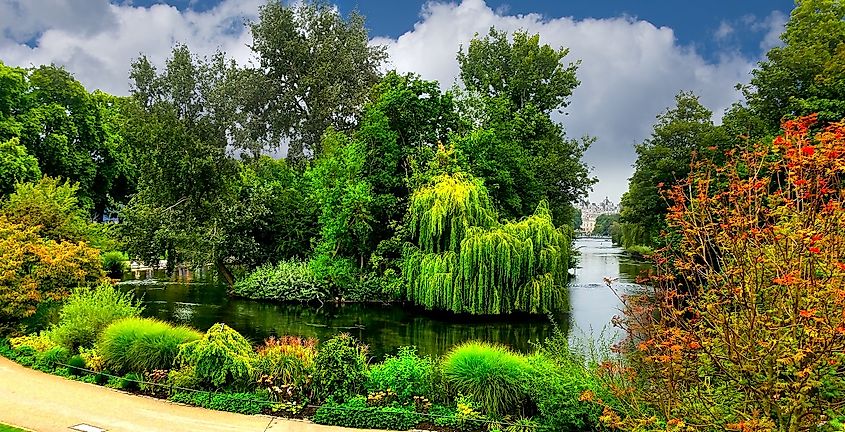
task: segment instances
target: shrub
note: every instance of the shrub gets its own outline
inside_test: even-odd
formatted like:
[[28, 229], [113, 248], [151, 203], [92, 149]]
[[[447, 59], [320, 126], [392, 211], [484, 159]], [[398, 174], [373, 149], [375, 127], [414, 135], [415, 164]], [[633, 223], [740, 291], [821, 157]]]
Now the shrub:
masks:
[[517, 408], [524, 398], [523, 382], [529, 369], [528, 364], [524, 358], [503, 346], [477, 341], [471, 341], [458, 346], [448, 353], [443, 362], [443, 374], [453, 392], [467, 396], [480, 405], [483, 410], [490, 413], [502, 414], [512, 412]]
[[429, 357], [419, 357], [416, 353], [416, 347], [401, 347], [397, 356], [387, 356], [383, 362], [370, 368], [366, 385], [367, 390], [371, 392], [392, 390], [396, 393], [399, 400], [402, 404], [413, 402], [414, 396], [432, 398], [434, 382], [436, 375], [436, 363]]
[[[543, 424], [557, 431], [600, 430], [600, 418], [603, 409], [598, 405], [587, 400], [604, 393], [595, 376], [581, 363], [571, 362], [564, 364], [554, 361], [542, 354], [529, 356], [530, 372], [530, 379], [525, 382], [524, 391], [530, 401], [535, 404], [542, 418]], [[585, 394], [591, 395], [585, 398]]]
[[845, 394], [845, 290], [842, 283], [845, 272], [845, 203], [843, 199], [845, 164], [845, 124], [836, 122], [814, 136], [809, 132], [816, 118], [804, 117], [783, 123], [784, 134], [765, 144], [749, 146], [728, 154], [725, 161], [706, 161], [695, 166], [688, 178], [668, 191], [667, 231], [673, 233], [672, 247], [659, 252], [655, 258], [655, 273], [641, 294], [624, 297], [624, 317], [619, 322], [630, 338], [620, 345], [626, 363], [605, 365], [619, 396], [627, 410], [604, 416], [610, 426], [628, 430], [662, 429], [664, 425], [704, 425], [711, 430], [815, 430], [831, 415], [841, 413]]
[[127, 391], [134, 391], [140, 389], [140, 385], [144, 379], [143, 375], [133, 372], [127, 374], [122, 378], [119, 379], [118, 384], [116, 388]]
[[169, 398], [169, 400], [176, 402], [199, 406], [204, 408], [250, 415], [259, 414], [272, 407], [272, 403], [263, 396], [255, 393], [219, 393], [197, 392], [182, 392], [176, 391]]
[[342, 333], [328, 340], [321, 345], [315, 360], [314, 384], [318, 399], [325, 400], [331, 397], [336, 400], [343, 401], [363, 390], [367, 378], [366, 374], [367, 362], [366, 356], [367, 347], [358, 343], [350, 334]]
[[82, 242], [60, 241], [45, 238], [39, 235], [37, 226], [13, 223], [5, 216], [0, 213], [0, 326], [5, 321], [14, 321], [31, 316], [42, 302], [64, 300], [70, 293], [71, 288], [79, 286], [88, 286], [100, 282], [104, 277], [101, 266], [99, 251]]
[[185, 389], [192, 389], [199, 388], [202, 383], [198, 376], [197, 376], [195, 368], [190, 366], [186, 366], [179, 369], [170, 370], [167, 376], [167, 383], [175, 387]]
[[123, 293], [111, 284], [102, 284], [94, 289], [77, 288], [71, 295], [62, 307], [59, 316], [59, 321], [49, 332], [50, 336], [59, 344], [69, 349], [75, 349], [79, 347], [91, 347], [105, 328], [115, 321], [126, 318], [139, 316], [143, 308], [127, 293]]
[[128, 270], [128, 266], [127, 261], [130, 259], [126, 253], [119, 251], [110, 251], [102, 254], [101, 259], [103, 268], [110, 277], [116, 278], [120, 278], [123, 276], [124, 272]]
[[86, 365], [84, 359], [79, 355], [75, 355], [68, 359], [67, 363], [69, 371], [71, 375], [80, 376], [86, 374]]
[[298, 386], [307, 381], [308, 376], [312, 374], [317, 353], [316, 347], [317, 339], [303, 339], [298, 337], [287, 336], [278, 338], [269, 337], [257, 351], [257, 359], [256, 366], [258, 375], [272, 378], [278, 385], [288, 385]]
[[9, 343], [10, 347], [16, 350], [24, 346], [27, 346], [38, 352], [45, 352], [56, 345], [46, 333], [41, 333], [39, 334], [34, 334], [17, 337], [9, 339]]
[[197, 340], [202, 336], [199, 332], [187, 327], [176, 327], [161, 321], [145, 318], [126, 318], [113, 323], [104, 330], [97, 344], [97, 350], [103, 357], [107, 366], [115, 372], [143, 372], [158, 369], [167, 369], [171, 368], [182, 344]]
[[216, 323], [200, 339], [183, 345], [179, 348], [178, 361], [180, 365], [194, 367], [197, 376], [203, 384], [217, 387], [222, 386], [242, 387], [253, 382], [255, 356], [248, 341], [236, 331], [221, 323]]
[[367, 405], [366, 399], [362, 396], [357, 396], [345, 403], [340, 404], [331, 400], [317, 409], [312, 419], [316, 423], [321, 424], [357, 428], [362, 428], [396, 430], [409, 430], [418, 424], [421, 420], [421, 416], [411, 410], [401, 407], [372, 407]]
[[244, 278], [236, 282], [232, 290], [235, 295], [252, 299], [265, 299], [283, 301], [321, 301], [329, 298], [328, 289], [325, 283], [317, 277], [309, 264], [302, 261], [290, 260], [292, 261], [281, 261], [274, 266], [268, 264], [258, 268]]
[[42, 353], [37, 364], [43, 370], [51, 371], [57, 367], [59, 363], [66, 363], [70, 357], [70, 351], [63, 347], [54, 347]]
[[95, 348], [80, 348], [80, 355], [84, 361], [86, 368], [95, 372], [102, 372], [105, 368], [105, 360], [102, 355], [99, 354]]

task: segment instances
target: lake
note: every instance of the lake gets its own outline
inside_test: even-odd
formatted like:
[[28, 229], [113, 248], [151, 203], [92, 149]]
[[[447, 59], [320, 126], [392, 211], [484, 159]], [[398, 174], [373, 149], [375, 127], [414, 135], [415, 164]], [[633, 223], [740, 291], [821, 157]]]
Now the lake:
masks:
[[[121, 287], [138, 295], [145, 306], [144, 315], [191, 326], [203, 331], [216, 322], [225, 322], [256, 344], [268, 336], [291, 335], [326, 339], [340, 332], [347, 332], [366, 343], [374, 357], [379, 358], [395, 352], [399, 346], [415, 345], [422, 354], [439, 355], [465, 340], [478, 339], [505, 344], [523, 353], [531, 349], [530, 342], [543, 339], [553, 332], [555, 324], [547, 317], [525, 316], [510, 316], [491, 318], [435, 313], [406, 305], [394, 304], [325, 304], [321, 306], [276, 303], [227, 297], [226, 286], [209, 277], [184, 271], [168, 279], [163, 272], [142, 272], [128, 275]], [[560, 328], [575, 338], [595, 337], [618, 312], [619, 301], [603, 281], [604, 277], [619, 278], [614, 287], [626, 292], [636, 288], [635, 277], [647, 265], [629, 260], [607, 239], [597, 238], [576, 239], [575, 246], [580, 254], [575, 276], [570, 283], [570, 308], [554, 314], [553, 319]], [[606, 335], [613, 337], [618, 334], [611, 329]]]

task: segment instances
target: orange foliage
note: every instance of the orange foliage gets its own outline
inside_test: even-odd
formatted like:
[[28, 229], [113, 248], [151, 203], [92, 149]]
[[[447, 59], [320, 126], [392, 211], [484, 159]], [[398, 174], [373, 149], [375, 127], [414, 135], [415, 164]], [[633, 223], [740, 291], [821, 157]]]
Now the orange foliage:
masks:
[[618, 346], [626, 360], [613, 368], [600, 369], [616, 393], [623, 408], [605, 415], [611, 426], [627, 429], [783, 431], [812, 430], [832, 413], [841, 415], [845, 409], [845, 213], [845, 123], [835, 123], [812, 137], [808, 131], [816, 120], [812, 115], [784, 123], [784, 133], [768, 145], [756, 145], [744, 151], [729, 151], [726, 165], [718, 166], [711, 162], [695, 163], [689, 178], [665, 193], [671, 207], [667, 216], [671, 246], [660, 252], [646, 294], [624, 297], [625, 315], [616, 322], [628, 331], [629, 338]]
[[46, 240], [38, 235], [38, 227], [27, 227], [9, 222], [5, 216], [0, 216], [0, 321], [11, 321], [32, 315], [40, 302], [49, 300], [60, 301], [69, 295], [72, 288], [82, 285], [88, 285], [100, 282], [104, 277], [101, 266], [99, 250], [92, 248], [83, 242], [78, 242]]

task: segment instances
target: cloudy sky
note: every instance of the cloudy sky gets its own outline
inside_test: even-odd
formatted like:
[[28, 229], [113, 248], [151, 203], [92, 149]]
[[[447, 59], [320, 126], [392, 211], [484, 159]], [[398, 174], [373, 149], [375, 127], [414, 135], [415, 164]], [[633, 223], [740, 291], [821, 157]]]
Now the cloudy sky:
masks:
[[[336, 4], [344, 14], [356, 8], [366, 16], [373, 42], [388, 45], [390, 67], [440, 81], [442, 88], [450, 88], [459, 70], [454, 54], [477, 33], [484, 33], [491, 26], [510, 31], [521, 29], [540, 34], [542, 43], [570, 47], [569, 61], [582, 60], [577, 74], [581, 82], [561, 120], [570, 136], [590, 135], [598, 139], [584, 158], [600, 181], [591, 195], [593, 202], [608, 197], [616, 202], [626, 189], [635, 156], [633, 146], [648, 136], [655, 116], [672, 104], [674, 95], [682, 89], [696, 92], [718, 120], [723, 110], [739, 98], [734, 85], [749, 81], [749, 72], [770, 47], [777, 45], [793, 0], [761, 0], [693, 2], [670, 0], [578, 0], [514, 1], [492, 0], [435, 1], [337, 0]], [[7, 64], [25, 66], [54, 63], [70, 70], [87, 88], [127, 95], [129, 63], [142, 52], [161, 65], [175, 42], [187, 43], [193, 51], [203, 54], [221, 49], [241, 63], [250, 62], [250, 34], [242, 27], [245, 20], [254, 19], [263, 0], [0, 0], [0, 60]]]

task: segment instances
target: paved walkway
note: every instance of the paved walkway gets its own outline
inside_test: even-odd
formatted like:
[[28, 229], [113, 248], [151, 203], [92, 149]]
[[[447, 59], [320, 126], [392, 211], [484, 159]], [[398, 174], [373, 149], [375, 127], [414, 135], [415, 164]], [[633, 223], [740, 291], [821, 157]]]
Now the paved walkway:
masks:
[[365, 430], [323, 426], [301, 421], [286, 420], [267, 416], [251, 416], [203, 409], [175, 404], [162, 400], [128, 394], [103, 387], [62, 378], [23, 367], [5, 358], [0, 357], [0, 422], [30, 429], [38, 432], [69, 431], [71, 426], [86, 424], [110, 431], [176, 432], [217, 431], [248, 432], [333, 432], [351, 431], [361, 432]]

